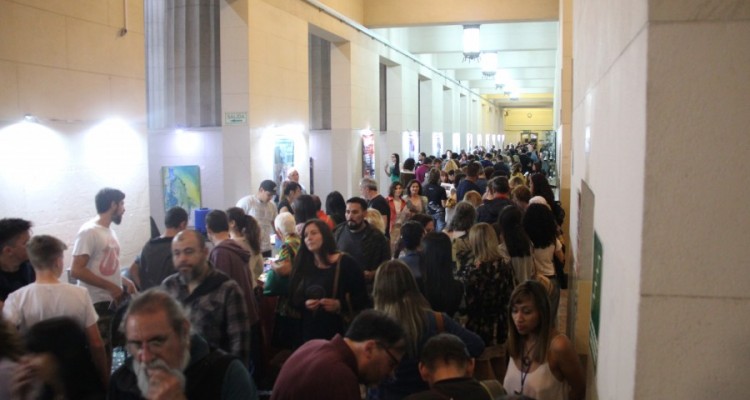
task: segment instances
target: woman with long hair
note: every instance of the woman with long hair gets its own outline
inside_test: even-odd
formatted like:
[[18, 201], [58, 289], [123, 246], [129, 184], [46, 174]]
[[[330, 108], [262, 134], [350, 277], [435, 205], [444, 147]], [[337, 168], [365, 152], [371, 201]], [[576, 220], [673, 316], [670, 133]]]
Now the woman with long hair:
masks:
[[427, 198], [422, 193], [422, 186], [415, 178], [408, 183], [406, 187], [406, 192], [403, 196], [403, 200], [406, 202], [406, 206], [411, 215], [427, 212]]
[[293, 201], [292, 208], [296, 211], [293, 213], [298, 233], [301, 237], [301, 229], [307, 221], [317, 218], [317, 209], [311, 195], [301, 195]]
[[485, 349], [482, 341], [476, 334], [465, 329], [446, 314], [434, 312], [427, 301], [422, 295], [408, 266], [401, 261], [393, 260], [381, 264], [376, 273], [373, 288], [374, 308], [387, 314], [398, 321], [406, 333], [407, 352], [395, 372], [395, 379], [379, 386], [379, 399], [400, 399], [410, 394], [428, 389], [427, 385], [421, 378], [418, 369], [419, 352], [429, 338], [439, 333], [445, 332], [454, 334], [465, 342], [472, 357], [478, 356]]
[[387, 200], [390, 210], [390, 231], [392, 237], [398, 237], [398, 232], [393, 230], [403, 222], [405, 214], [402, 214], [406, 206], [406, 202], [402, 199], [403, 191], [403, 185], [399, 182], [394, 182], [390, 185]]
[[499, 244], [498, 249], [502, 258], [513, 267], [515, 280], [516, 285], [533, 277], [535, 271], [532, 253], [533, 246], [522, 225], [523, 213], [517, 206], [506, 206], [500, 213], [498, 220], [498, 224], [500, 228], [500, 237], [503, 241]]
[[442, 233], [433, 232], [424, 236], [421, 243], [422, 249], [421, 265], [422, 277], [422, 292], [434, 311], [445, 312], [450, 318], [455, 315], [463, 298], [464, 288], [462, 283], [454, 279], [455, 264], [452, 259], [452, 250], [450, 238]]
[[390, 179], [392, 183], [400, 182], [400, 156], [396, 153], [391, 154], [391, 162], [386, 164], [384, 168], [386, 174]]
[[554, 318], [550, 308], [546, 290], [542, 284], [536, 281], [528, 280], [517, 286], [512, 293], [508, 310], [509, 317], [512, 321], [508, 327], [508, 341], [507, 346], [510, 359], [503, 385], [508, 392], [525, 395], [540, 400], [579, 400], [585, 397], [585, 378], [582, 366], [570, 340], [555, 329]]
[[560, 205], [559, 202], [555, 201], [555, 197], [547, 179], [543, 174], [536, 173], [531, 175], [529, 188], [531, 192], [531, 197], [540, 196], [544, 198], [551, 209], [556, 222], [558, 226], [562, 225], [565, 214]]
[[465, 282], [466, 272], [473, 264], [474, 260], [469, 241], [469, 231], [476, 221], [476, 209], [470, 202], [462, 201], [456, 205], [454, 215], [446, 229], [448, 235], [451, 239], [452, 245], [453, 260], [456, 267], [456, 276], [460, 281]]
[[533, 245], [532, 255], [537, 273], [538, 273], [548, 278], [552, 286], [549, 296], [553, 319], [556, 322], [560, 293], [560, 284], [557, 280], [555, 270], [553, 258], [563, 259], [562, 244], [557, 236], [558, 228], [551, 210], [547, 204], [535, 204], [531, 203], [527, 208], [522, 221], [524, 229]]
[[346, 205], [345, 200], [342, 194], [337, 191], [333, 191], [328, 194], [326, 198], [325, 207], [325, 212], [333, 221], [336, 226], [346, 221], [345, 216]]
[[229, 223], [229, 228], [230, 238], [244, 249], [249, 251], [251, 255], [248, 266], [252, 275], [252, 284], [254, 288], [257, 284], [257, 279], [263, 272], [263, 259], [260, 246], [261, 234], [261, 229], [256, 219], [249, 215], [245, 214], [244, 210], [238, 207], [232, 207], [226, 210]]
[[[81, 399], [85, 400], [104, 399], [106, 395], [105, 386], [101, 380], [88, 351], [88, 341], [85, 333], [77, 321], [67, 317], [56, 317], [36, 323], [25, 334], [23, 339], [27, 354], [21, 359], [12, 387], [16, 392], [17, 398]], [[38, 389], [42, 390], [35, 395], [31, 394]]]
[[466, 327], [479, 335], [484, 341], [486, 348], [485, 352], [478, 359], [475, 376], [485, 379], [501, 379], [505, 371], [505, 356], [504, 347], [507, 331], [507, 315], [506, 311], [514, 284], [513, 271], [511, 266], [503, 261], [498, 250], [497, 236], [492, 226], [486, 223], [479, 223], [471, 227], [469, 234], [469, 242], [474, 258], [474, 264], [466, 273], [466, 296], [465, 294], [467, 320]]
[[303, 227], [302, 243], [294, 260], [289, 291], [292, 305], [302, 313], [302, 333], [303, 341], [314, 339], [330, 339], [336, 334], [344, 334], [345, 318], [353, 318], [355, 314], [369, 305], [363, 272], [356, 261], [350, 256], [337, 250], [333, 235], [325, 222], [317, 219], [313, 219], [306, 222]]

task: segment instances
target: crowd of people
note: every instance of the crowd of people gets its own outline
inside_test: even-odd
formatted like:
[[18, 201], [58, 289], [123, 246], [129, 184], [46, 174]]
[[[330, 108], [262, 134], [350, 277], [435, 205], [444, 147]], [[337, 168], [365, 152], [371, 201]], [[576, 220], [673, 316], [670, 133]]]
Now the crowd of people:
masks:
[[[370, 176], [360, 180], [360, 194], [347, 198], [335, 190], [323, 199], [305, 191], [294, 168], [280, 186], [268, 179], [227, 210], [213, 209], [206, 216], [204, 233], [188, 228], [188, 213], [177, 206], [166, 211], [164, 232], [150, 239], [135, 260], [120, 260], [120, 244], [112, 225], [121, 224], [125, 211], [125, 192], [105, 187], [94, 198], [97, 215], [78, 230], [72, 249], [73, 262], [68, 270], [77, 287], [63, 280], [65, 243], [50, 235], [31, 235], [32, 222], [17, 218], [0, 219], [0, 399], [64, 398], [69, 399], [255, 399], [265, 395], [273, 399], [482, 399], [509, 398], [549, 400], [585, 398], [584, 372], [570, 341], [556, 329], [560, 291], [566, 288], [562, 226], [565, 215], [546, 177], [547, 169], [533, 143], [503, 148], [408, 158], [393, 154], [383, 169], [390, 182], [388, 195], [379, 194], [378, 182]], [[123, 362], [112, 361], [113, 348], [125, 348], [128, 356]], [[120, 274], [121, 261], [131, 264]]]

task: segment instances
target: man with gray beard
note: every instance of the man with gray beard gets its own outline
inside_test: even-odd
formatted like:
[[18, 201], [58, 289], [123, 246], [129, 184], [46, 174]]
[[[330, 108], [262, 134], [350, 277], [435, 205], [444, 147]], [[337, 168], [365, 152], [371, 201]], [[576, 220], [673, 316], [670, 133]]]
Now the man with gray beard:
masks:
[[206, 341], [197, 334], [190, 335], [190, 322], [183, 307], [167, 293], [155, 287], [137, 296], [130, 304], [125, 314], [121, 328], [125, 335], [129, 357], [125, 362], [111, 377], [108, 399], [126, 400], [135, 399], [220, 399], [224, 400], [245, 399], [258, 399], [257, 392], [250, 376], [242, 362], [220, 350], [212, 350]]

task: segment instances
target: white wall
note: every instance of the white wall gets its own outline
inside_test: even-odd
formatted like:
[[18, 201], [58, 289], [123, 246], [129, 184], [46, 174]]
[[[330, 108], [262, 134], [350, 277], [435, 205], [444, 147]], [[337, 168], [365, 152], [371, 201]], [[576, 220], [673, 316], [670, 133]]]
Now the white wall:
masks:
[[[750, 71], [750, 25], [747, 21], [750, 10], [725, 4], [710, 8], [699, 2], [627, 2], [574, 0], [574, 85], [572, 138], [571, 227], [577, 225], [577, 191], [585, 179], [596, 197], [593, 225], [603, 244], [603, 271], [598, 365], [587, 397], [592, 399], [675, 398], [747, 398], [744, 381], [750, 362], [747, 356], [746, 332], [750, 331], [750, 299], [745, 288], [750, 284], [744, 244], [750, 242], [750, 214], [726, 203], [729, 198], [744, 198], [750, 179], [747, 174], [717, 171], [742, 171], [745, 149], [750, 148], [750, 138], [746, 133], [750, 118], [746, 110], [750, 97], [750, 83], [740, 71]], [[581, 238], [571, 229], [571, 242], [592, 240], [589, 233]], [[706, 155], [715, 154], [715, 159], [704, 162]]]
[[[0, 136], [0, 217], [20, 217], [34, 222], [34, 234], [51, 234], [57, 236], [70, 246], [80, 226], [95, 215], [94, 194], [104, 186], [114, 187], [124, 191], [126, 212], [122, 224], [114, 227], [121, 241], [121, 265], [129, 265], [149, 236], [149, 194], [146, 150], [143, 9], [141, 3], [132, 3], [128, 10], [128, 35], [119, 35], [124, 17], [122, 3], [114, 2], [35, 2], [33, 6], [16, 2], [0, 0]], [[25, 113], [38, 118], [39, 124], [18, 125]], [[70, 265], [70, 249], [66, 257], [66, 265]], [[119, 117], [119, 122], [113, 122], [110, 117]]]

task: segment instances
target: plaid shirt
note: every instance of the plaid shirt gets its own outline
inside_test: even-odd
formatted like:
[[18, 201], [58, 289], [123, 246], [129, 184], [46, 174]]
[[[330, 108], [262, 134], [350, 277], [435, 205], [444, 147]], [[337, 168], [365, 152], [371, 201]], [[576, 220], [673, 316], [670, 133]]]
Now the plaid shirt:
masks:
[[204, 337], [208, 343], [238, 357], [247, 366], [250, 356], [250, 325], [242, 291], [236, 282], [210, 265], [210, 270], [204, 281], [190, 294], [187, 286], [179, 274], [174, 274], [168, 277], [163, 281], [162, 285], [171, 295], [175, 297], [189, 310], [191, 323], [194, 331]]

